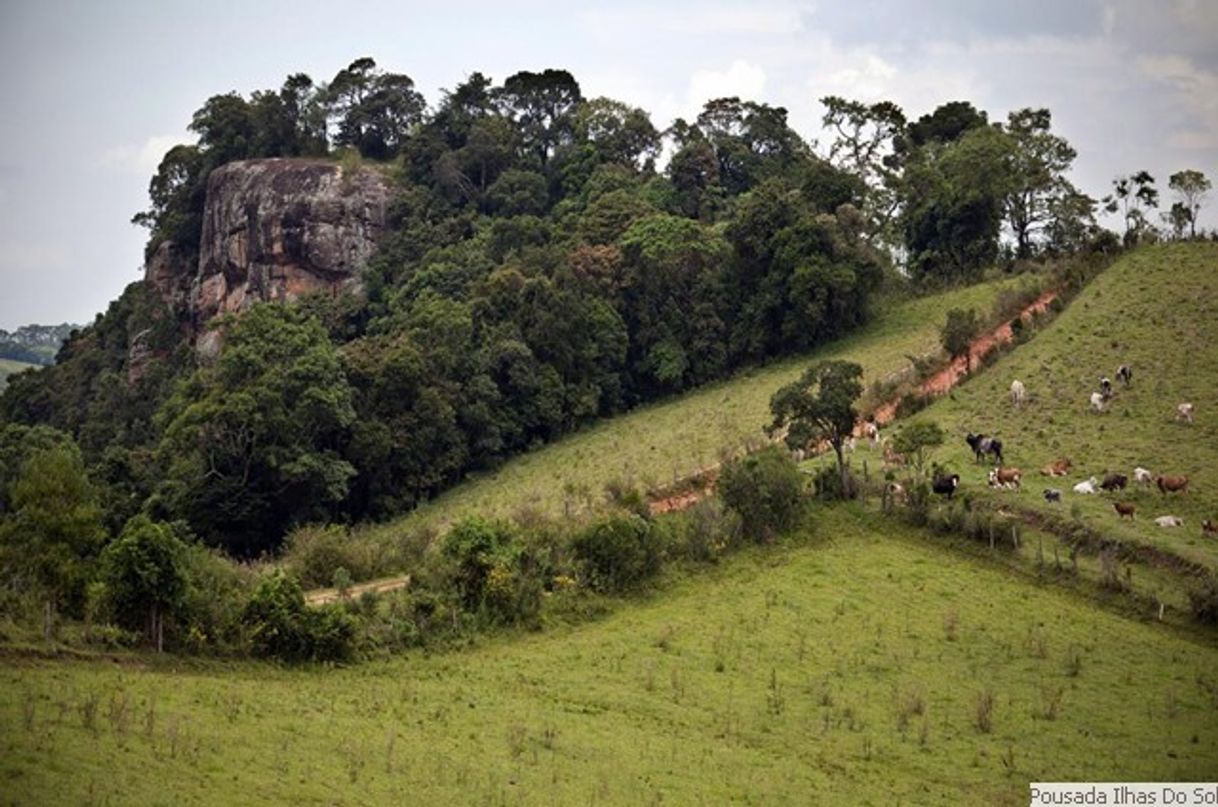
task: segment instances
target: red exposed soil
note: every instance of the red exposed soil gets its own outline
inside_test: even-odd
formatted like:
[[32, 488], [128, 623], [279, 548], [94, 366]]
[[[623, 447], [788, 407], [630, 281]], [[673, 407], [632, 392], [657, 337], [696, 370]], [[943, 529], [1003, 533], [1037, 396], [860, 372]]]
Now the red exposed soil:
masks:
[[[970, 347], [968, 357], [961, 356], [920, 384], [917, 389], [918, 394], [939, 396], [949, 391], [967, 375], [967, 368], [971, 365], [977, 364], [983, 357], [997, 346], [1012, 341], [1011, 319], [977, 338]], [[1019, 318], [1027, 318], [1043, 312], [1057, 296], [1057, 291], [1047, 291], [1021, 311]], [[891, 421], [895, 414], [898, 401], [892, 400], [879, 407], [874, 414], [875, 421], [882, 425]]]

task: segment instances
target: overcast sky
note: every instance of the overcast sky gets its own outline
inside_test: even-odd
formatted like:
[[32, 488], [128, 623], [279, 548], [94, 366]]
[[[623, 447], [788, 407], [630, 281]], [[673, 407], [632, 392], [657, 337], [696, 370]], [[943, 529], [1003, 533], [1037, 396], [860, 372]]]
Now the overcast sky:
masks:
[[[1074, 182], [1096, 198], [1108, 192], [1113, 176], [1146, 168], [1154, 175], [1169, 208], [1168, 175], [1192, 167], [1218, 181], [1218, 3], [1211, 0], [939, 0], [917, 3], [888, 0], [822, 0], [813, 3], [617, 2], [600, 4], [524, 2], [290, 2], [78, 2], [0, 0], [0, 324], [2, 329], [29, 323], [87, 322], [140, 275], [145, 232], [128, 222], [146, 203], [147, 182], [167, 147], [190, 139], [184, 126], [210, 94], [278, 88], [286, 74], [303, 71], [321, 83], [359, 56], [372, 56], [382, 69], [409, 74], [431, 102], [477, 69], [498, 81], [521, 69], [568, 68], [589, 97], [605, 95], [645, 107], [661, 129], [677, 116], [693, 116], [707, 98], [735, 95], [786, 107], [796, 131], [811, 141], [819, 138], [820, 97], [830, 93], [863, 100], [893, 99], [912, 119], [949, 100], [968, 99], [998, 120], [1024, 106], [1050, 107], [1055, 129], [1078, 149]], [[1218, 194], [1212, 194], [1201, 224], [1218, 227]]]

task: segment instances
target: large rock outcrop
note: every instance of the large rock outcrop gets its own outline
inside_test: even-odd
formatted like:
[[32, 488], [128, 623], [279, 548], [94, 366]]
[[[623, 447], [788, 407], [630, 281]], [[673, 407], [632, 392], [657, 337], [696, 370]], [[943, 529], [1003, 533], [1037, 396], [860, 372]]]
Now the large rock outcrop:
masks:
[[219, 332], [205, 327], [210, 320], [227, 313], [239, 312], [259, 301], [287, 301], [313, 291], [360, 290], [360, 271], [374, 252], [384, 230], [390, 198], [389, 184], [378, 171], [368, 168], [345, 170], [337, 164], [320, 160], [288, 159], [261, 159], [233, 162], [214, 170], [208, 178], [198, 262], [193, 271], [184, 265], [171, 244], [162, 245], [147, 263], [146, 279], [168, 304], [189, 320], [200, 353], [206, 356], [219, 349]]

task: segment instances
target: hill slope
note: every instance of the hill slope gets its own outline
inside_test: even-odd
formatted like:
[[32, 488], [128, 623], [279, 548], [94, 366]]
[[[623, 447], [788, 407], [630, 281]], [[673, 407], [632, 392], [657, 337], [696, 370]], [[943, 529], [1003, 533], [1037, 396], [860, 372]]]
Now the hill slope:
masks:
[[497, 471], [473, 477], [404, 518], [377, 529], [395, 532], [422, 524], [441, 525], [474, 513], [486, 516], [508, 516], [525, 505], [551, 515], [563, 514], [564, 501], [575, 507], [588, 498], [600, 500], [605, 484], [618, 478], [645, 485], [666, 483], [716, 462], [722, 450], [737, 448], [746, 440], [759, 438], [770, 419], [769, 400], [776, 389], [796, 379], [812, 361], [842, 357], [864, 365], [866, 384], [909, 367], [908, 357], [939, 351], [939, 331], [949, 308], [971, 306], [988, 313], [1001, 291], [1018, 287], [1020, 280], [1007, 280], [958, 289], [891, 306], [858, 332], [808, 354], [747, 372], [731, 379], [608, 420], [508, 462]]
[[8, 359], [0, 358], [0, 390], [3, 390], [6, 385], [9, 376], [23, 371], [29, 369], [38, 367], [40, 365]]
[[[1004, 440], [1007, 464], [1025, 471], [1023, 491], [992, 494], [1041, 512], [1077, 512], [1087, 525], [1113, 537], [1163, 548], [1187, 560], [1218, 567], [1218, 539], [1201, 535], [1201, 519], [1218, 519], [1218, 305], [1218, 244], [1199, 243], [1160, 246], [1139, 250], [1123, 258], [1093, 282], [1049, 328], [918, 416], [938, 421], [949, 433], [949, 444], [935, 455], [961, 474], [968, 490], [984, 490], [985, 466], [976, 466], [963, 437], [968, 430], [998, 435]], [[1135, 465], [1163, 474], [1188, 474], [1190, 492], [1163, 497], [1157, 490], [1138, 490], [1131, 482]], [[1072, 484], [1093, 475], [1102, 478], [1107, 471], [1129, 475], [1132, 488], [1121, 494], [1094, 496], [1071, 493]], [[1103, 415], [1089, 411], [1089, 398], [1102, 374], [1113, 378], [1116, 393]], [[1048, 479], [1035, 470], [1058, 457], [1072, 458], [1074, 466], [1068, 479]], [[1011, 380], [1022, 379], [1029, 393], [1028, 405], [1016, 410], [1008, 401]], [[1138, 508], [1136, 521], [1120, 520], [1110, 505], [1117, 500], [1133, 502]], [[1174, 420], [1176, 404], [1188, 401], [1196, 407], [1196, 422], [1191, 425]], [[1153, 517], [1171, 513], [1185, 518], [1183, 529], [1165, 529], [1154, 525]], [[1126, 390], [1114, 378], [1120, 363], [1130, 363], [1134, 371], [1133, 385]], [[1040, 492], [1049, 485], [1065, 491], [1062, 505], [1046, 504]]]
[[[924, 543], [920, 533], [850, 510], [822, 513], [813, 547], [754, 551], [590, 625], [489, 642], [465, 652], [421, 655], [337, 670], [287, 671], [247, 664], [183, 672], [95, 664], [39, 663], [0, 670], [0, 716], [8, 739], [0, 773], [12, 798], [155, 802], [171, 781], [174, 800], [465, 803], [717, 803], [731, 799], [771, 803], [949, 802], [1025, 804], [1029, 780], [1206, 780], [1218, 773], [1218, 651], [1102, 611], [1061, 592], [1040, 588]], [[978, 709], [987, 692], [993, 698], [988, 732]]]

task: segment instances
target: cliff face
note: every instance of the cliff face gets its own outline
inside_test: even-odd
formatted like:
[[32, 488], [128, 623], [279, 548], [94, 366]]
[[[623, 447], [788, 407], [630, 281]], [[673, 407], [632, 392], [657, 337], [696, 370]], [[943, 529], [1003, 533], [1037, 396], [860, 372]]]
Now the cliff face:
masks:
[[256, 302], [289, 300], [313, 291], [359, 290], [359, 271], [372, 255], [384, 230], [390, 195], [388, 183], [376, 170], [364, 168], [346, 172], [335, 163], [313, 160], [263, 159], [229, 163], [213, 171], [208, 179], [198, 267], [187, 267], [170, 244], [163, 244], [146, 265], [146, 278], [166, 303], [188, 319], [201, 355], [213, 354], [219, 347], [219, 333], [203, 327], [215, 317], [245, 309]]

